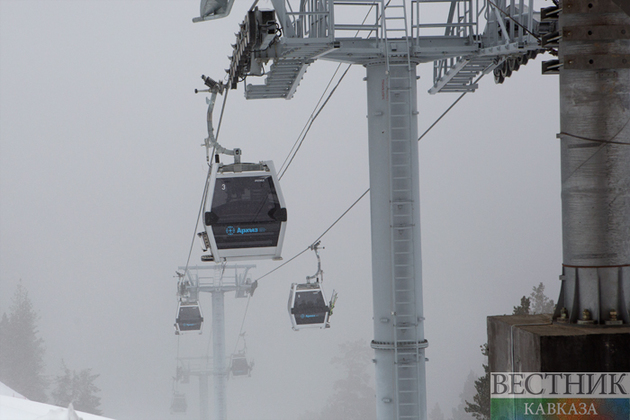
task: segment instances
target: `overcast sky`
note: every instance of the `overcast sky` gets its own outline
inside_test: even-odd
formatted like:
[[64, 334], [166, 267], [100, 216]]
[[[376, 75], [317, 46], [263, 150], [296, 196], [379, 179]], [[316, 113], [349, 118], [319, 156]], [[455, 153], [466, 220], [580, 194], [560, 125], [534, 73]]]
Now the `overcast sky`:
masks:
[[[176, 308], [175, 269], [186, 264], [205, 180], [206, 97], [192, 92], [203, 87], [200, 74], [222, 79], [235, 34], [250, 3], [238, 0], [228, 19], [192, 24], [199, 11], [199, 1], [0, 1], [0, 312], [7, 311], [16, 286], [21, 279], [40, 315], [39, 330], [45, 342], [48, 374], [58, 375], [62, 358], [71, 369], [91, 368], [99, 377], [104, 415], [118, 419], [171, 419], [169, 412], [176, 355], [205, 356], [210, 336], [209, 322], [203, 335], [176, 338], [172, 329]], [[498, 86], [487, 76], [476, 93], [467, 95], [420, 143], [421, 208], [425, 325], [429, 411], [437, 401], [446, 413], [459, 402], [459, 394], [470, 369], [482, 374], [479, 346], [486, 342], [486, 316], [507, 313], [540, 282], [546, 283], [548, 297], [558, 299], [561, 256], [558, 82], [557, 77], [540, 75], [541, 56]], [[251, 377], [229, 380], [228, 411], [231, 418], [287, 420], [321, 407], [339, 374], [329, 362], [342, 342], [361, 338], [368, 346], [372, 336], [369, 204], [366, 197], [321, 240], [326, 292], [339, 291], [339, 298], [330, 329], [292, 332], [286, 306], [290, 284], [316, 272], [316, 259], [309, 252], [262, 280], [250, 304], [244, 326], [249, 354], [256, 362]], [[307, 247], [368, 188], [365, 68], [354, 66], [321, 114], [282, 182], [289, 218], [284, 251], [285, 261]], [[244, 161], [274, 160], [280, 167], [338, 64], [320, 60], [310, 66], [293, 100], [244, 100], [242, 86], [229, 94], [219, 140], [225, 147], [241, 147]], [[430, 95], [432, 65], [423, 63], [418, 70], [419, 133], [424, 131], [457, 98], [457, 94]], [[228, 353], [235, 344], [247, 300], [226, 296]], [[189, 395], [189, 418], [196, 418], [196, 380], [180, 388]], [[256, 262], [255, 278], [278, 266], [276, 262]], [[211, 309], [209, 295], [201, 300], [209, 321]], [[199, 264], [200, 246], [195, 242], [192, 263]]]

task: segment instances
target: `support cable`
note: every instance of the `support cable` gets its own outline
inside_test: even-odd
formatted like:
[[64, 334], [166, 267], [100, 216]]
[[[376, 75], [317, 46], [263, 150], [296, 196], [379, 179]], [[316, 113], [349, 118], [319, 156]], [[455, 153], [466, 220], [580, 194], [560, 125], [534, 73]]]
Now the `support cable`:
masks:
[[[432, 125], [427, 128], [423, 134], [418, 138], [418, 142], [447, 114], [468, 92], [469, 91], [465, 91], [448, 107]], [[483, 78], [484, 74], [482, 73], [472, 84], [476, 84]]]
[[[340, 221], [359, 201], [365, 197], [370, 190], [369, 187], [349, 208], [310, 245], [287, 261], [270, 271], [254, 280], [258, 281], [288, 264], [310, 249], [310, 247], [318, 241]], [[434, 128], [437, 124], [468, 92], [463, 92], [440, 116], [434, 123], [430, 125], [418, 139], [419, 142], [430, 130]], [[474, 83], [479, 82], [484, 75], [483, 73], [476, 79]]]
[[208, 171], [203, 192], [197, 219], [196, 222], [190, 247], [185, 268], [184, 273], [187, 273], [193, 249], [200, 218], [201, 218], [201, 214], [203, 210], [204, 202], [205, 202], [208, 190], [209, 180], [211, 175], [212, 167], [211, 163], [208, 167]]
[[[337, 67], [310, 116], [291, 149], [280, 168], [279, 175], [279, 180], [281, 179], [292, 162], [305, 139], [314, 121], [319, 115], [334, 93], [341, 82], [349, 71], [351, 65], [350, 63], [324, 102], [318, 110], [317, 109], [324, 95], [330, 86], [341, 66], [341, 62]], [[362, 25], [367, 20], [372, 10], [376, 6], [372, 5], [366, 14], [362, 22]], [[355, 37], [359, 34], [360, 30], [356, 30]], [[368, 36], [375, 30], [370, 30], [367, 36]]]
[[[334, 92], [349, 70], [350, 66], [348, 66], [318, 111], [314, 111], [321, 102], [322, 95], [316, 105], [314, 110], [291, 150], [294, 151], [289, 153], [282, 166], [284, 168], [279, 176], [279, 180], [283, 176], [295, 157], [314, 121], [328, 102]], [[355, 200], [351, 206], [340, 216], [310, 245], [279, 266], [259, 277], [255, 281], [260, 280], [278, 270], [291, 262], [306, 252], [335, 226], [356, 204], [366, 196], [370, 189], [368, 188], [359, 198]], [[419, 142], [430, 130], [434, 128], [437, 124], [468, 92], [463, 92], [418, 139]], [[198, 216], [192, 243], [190, 249], [186, 266], [186, 271], [188, 267], [202, 208], [201, 208]], [[218, 125], [216, 138], [218, 138], [225, 107], [227, 98], [227, 93], [223, 102], [219, 121]], [[340, 64], [335, 71], [324, 92], [328, 89], [339, 69]], [[241, 328], [242, 330], [245, 320], [249, 304], [249, 297]], [[203, 196], [202, 207], [207, 192], [208, 180], [206, 180], [206, 185]], [[479, 82], [484, 75], [483, 73], [476, 79], [474, 83]], [[488, 0], [493, 6], [498, 7], [489, 0]], [[208, 172], [208, 177], [210, 176], [210, 172]]]
[[629, 118], [610, 140], [601, 140], [584, 137], [579, 136], [564, 132], [559, 133], [557, 136], [563, 135], [581, 140], [587, 141], [591, 141], [600, 143], [599, 147], [587, 158], [582, 162], [566, 177], [561, 181], [564, 182], [570, 178], [578, 171], [595, 156], [601, 151], [604, 150], [605, 145], [611, 144], [630, 145], [630, 143], [621, 142], [613, 141], [625, 128], [630, 122]]
[[332, 77], [319, 100], [301, 132], [284, 162], [283, 163], [278, 178], [280, 181], [292, 162], [303, 143], [314, 122], [328, 102], [350, 69], [351, 65], [349, 65], [344, 72], [319, 109], [317, 109], [321, 102], [324, 95], [328, 89], [339, 69], [342, 64], [339, 64]]
[[[327, 86], [315, 107], [305, 126], [290, 151], [281, 168], [280, 180], [283, 176], [299, 150], [314, 121], [328, 102], [334, 92], [349, 70], [350, 66], [346, 69], [341, 77], [322, 105], [319, 110], [315, 111], [321, 102], [321, 99], [337, 73], [341, 65], [339, 64]], [[366, 196], [370, 189], [370, 187], [340, 216], [310, 245], [285, 262], [256, 279], [255, 281], [261, 280], [274, 272], [287, 265], [309, 250], [341, 220], [354, 206]], [[455, 106], [468, 92], [463, 92], [440, 116], [440, 117], [431, 124], [417, 140], [418, 142], [436, 126], [446, 114], [452, 110]], [[247, 314], [249, 305], [249, 296], [242, 322], [234, 353], [236, 350]], [[482, 73], [473, 83], [476, 84], [486, 75]]]
[[255, 281], [261, 280], [263, 278], [279, 269], [292, 261], [307, 251], [312, 249], [313, 246], [326, 234], [355, 206], [369, 191], [369, 188], [340, 216], [310, 245], [290, 259], [276, 268], [257, 278]]
[[600, 143], [607, 144], [623, 145], [630, 146], [630, 143], [626, 142], [622, 142], [609, 140], [597, 139], [590, 138], [579, 136], [564, 132], [560, 132], [559, 135], [562, 135], [570, 137], [581, 140]]

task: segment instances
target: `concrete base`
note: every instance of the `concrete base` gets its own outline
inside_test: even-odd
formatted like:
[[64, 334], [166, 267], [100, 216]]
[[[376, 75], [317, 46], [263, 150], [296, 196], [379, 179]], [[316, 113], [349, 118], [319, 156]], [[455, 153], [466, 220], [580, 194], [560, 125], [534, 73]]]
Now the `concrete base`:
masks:
[[630, 326], [627, 324], [619, 326], [592, 326], [569, 324], [551, 323], [551, 315], [528, 315], [524, 316], [492, 316], [487, 318], [489, 357], [489, 367], [492, 372], [630, 372]]

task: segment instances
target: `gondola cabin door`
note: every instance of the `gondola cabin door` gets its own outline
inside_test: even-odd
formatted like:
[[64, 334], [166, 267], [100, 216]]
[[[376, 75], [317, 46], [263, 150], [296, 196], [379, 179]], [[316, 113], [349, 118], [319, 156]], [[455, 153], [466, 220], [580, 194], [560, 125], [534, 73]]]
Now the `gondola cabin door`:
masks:
[[224, 165], [219, 163], [213, 165], [205, 204], [204, 217], [205, 233], [214, 261], [261, 259], [281, 259], [281, 252], [286, 227], [287, 211], [274, 167], [270, 160], [256, 164], [248, 163]]

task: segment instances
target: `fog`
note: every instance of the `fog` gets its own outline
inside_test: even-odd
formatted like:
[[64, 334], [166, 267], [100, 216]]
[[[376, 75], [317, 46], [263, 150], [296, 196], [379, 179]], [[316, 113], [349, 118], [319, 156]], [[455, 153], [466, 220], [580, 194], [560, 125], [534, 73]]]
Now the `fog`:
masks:
[[[148, 420], [178, 418], [168, 414], [177, 356], [205, 356], [211, 334], [208, 321], [202, 335], [174, 336], [173, 325], [177, 303], [175, 269], [186, 264], [205, 181], [206, 95], [192, 92], [202, 87], [201, 73], [220, 80], [229, 66], [230, 45], [251, 2], [237, 1], [228, 19], [192, 24], [199, 11], [199, 1], [0, 1], [0, 312], [7, 312], [17, 284], [21, 280], [40, 316], [38, 330], [45, 343], [48, 375], [58, 375], [62, 358], [71, 369], [91, 368], [97, 374], [103, 414], [110, 418]], [[558, 80], [540, 73], [540, 56], [499, 86], [487, 75], [476, 93], [467, 95], [420, 143], [423, 280], [429, 411], [438, 402], [448, 417], [471, 370], [482, 374], [479, 346], [486, 342], [486, 316], [508, 313], [542, 281], [550, 298], [558, 299], [561, 258]], [[310, 251], [260, 281], [244, 322], [249, 356], [256, 362], [251, 377], [231, 379], [228, 384], [228, 416], [241, 419], [293, 419], [308, 411], [320, 411], [341, 373], [329, 362], [345, 340], [372, 340], [369, 200], [365, 197], [323, 238], [321, 255], [326, 291], [340, 294], [329, 329], [292, 332], [286, 306], [290, 284], [316, 272], [316, 258]], [[353, 66], [320, 116], [281, 182], [289, 216], [283, 254], [285, 262], [311, 244], [368, 188], [365, 68]], [[241, 147], [244, 161], [274, 160], [280, 167], [338, 64], [319, 60], [310, 66], [293, 100], [244, 100], [242, 85], [229, 94], [218, 142], [227, 147]], [[419, 133], [431, 125], [459, 95], [426, 93], [432, 84], [432, 65], [418, 67]], [[227, 352], [234, 348], [247, 301], [226, 295]], [[197, 418], [196, 379], [179, 388], [189, 395], [189, 418]], [[255, 261], [254, 280], [278, 266], [277, 262]], [[206, 319], [210, 321], [210, 296], [201, 296]], [[195, 241], [191, 262], [199, 265], [200, 247]]]

